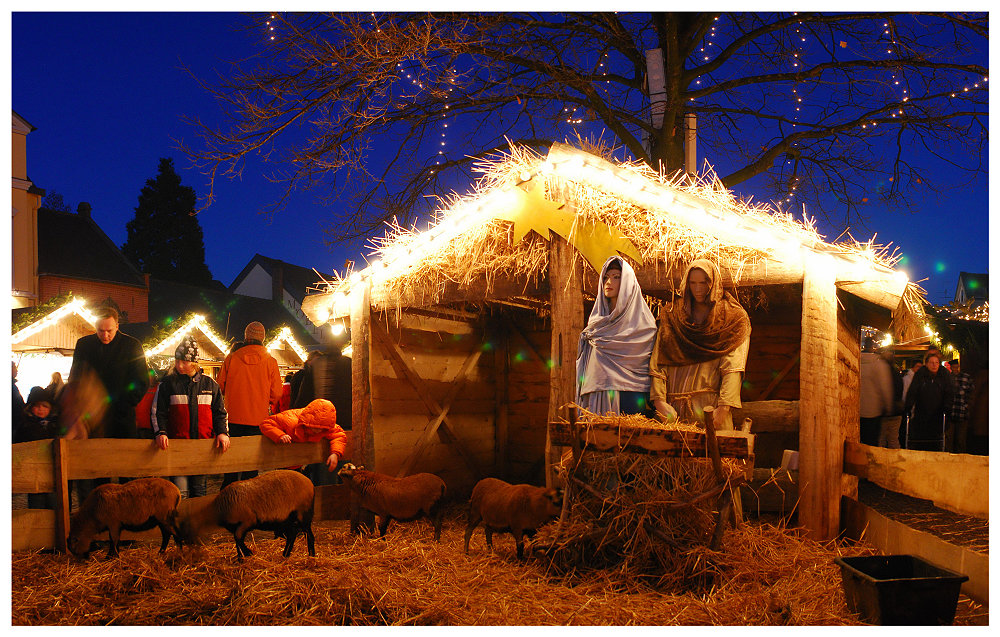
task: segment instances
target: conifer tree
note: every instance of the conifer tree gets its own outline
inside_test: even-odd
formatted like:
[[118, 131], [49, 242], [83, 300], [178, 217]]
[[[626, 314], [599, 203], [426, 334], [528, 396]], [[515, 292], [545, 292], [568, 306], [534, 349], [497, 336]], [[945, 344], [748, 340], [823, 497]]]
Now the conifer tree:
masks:
[[210, 285], [212, 276], [205, 262], [203, 231], [195, 215], [196, 195], [191, 187], [181, 185], [181, 180], [174, 168], [172, 159], [161, 157], [157, 176], [147, 180], [139, 196], [134, 218], [127, 225], [127, 240], [122, 246], [122, 252], [142, 271], [158, 278], [197, 285]]

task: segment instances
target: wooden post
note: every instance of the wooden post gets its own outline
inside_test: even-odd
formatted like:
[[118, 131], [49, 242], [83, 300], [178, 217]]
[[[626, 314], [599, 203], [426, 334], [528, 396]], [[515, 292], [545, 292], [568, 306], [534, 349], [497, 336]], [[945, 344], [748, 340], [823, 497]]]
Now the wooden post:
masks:
[[509, 333], [502, 320], [494, 322], [491, 327], [494, 358], [495, 412], [494, 426], [495, 432], [494, 473], [504, 479], [508, 477], [507, 449], [508, 427], [509, 392]]
[[839, 378], [837, 360], [838, 345], [837, 306], [834, 265], [831, 256], [811, 254], [806, 255], [806, 266], [803, 282], [800, 381], [800, 413], [799, 464], [800, 492], [799, 521], [811, 538], [821, 541], [833, 539], [839, 532], [839, 513], [843, 459], [843, 437], [841, 432]]
[[371, 374], [370, 368], [371, 344], [370, 282], [365, 281], [361, 286], [352, 286], [350, 293], [351, 313], [352, 377], [352, 462], [357, 465], [363, 464], [371, 470], [375, 470], [372, 409]]
[[68, 550], [66, 544], [69, 529], [71, 498], [67, 476], [68, 456], [66, 452], [66, 441], [62, 438], [56, 438], [52, 440], [55, 508], [55, 548], [64, 553]]
[[[550, 289], [551, 333], [550, 390], [548, 410], [548, 422], [554, 421], [561, 406], [575, 399], [576, 387], [576, 360], [579, 337], [584, 326], [582, 284], [579, 266], [574, 267], [575, 249], [560, 236], [550, 233], [548, 272]], [[553, 446], [547, 430], [546, 437], [545, 471], [546, 487], [552, 487], [554, 482], [553, 464], [559, 461], [562, 451], [561, 447]]]
[[[360, 285], [353, 285], [350, 291], [352, 363], [352, 425], [351, 438], [352, 462], [357, 465], [363, 465], [371, 470], [375, 470], [375, 460], [372, 409], [371, 370], [370, 364], [372, 341], [371, 336], [370, 281], [366, 280]], [[374, 515], [361, 520], [357, 502], [352, 490], [351, 503], [351, 532], [357, 532], [359, 522], [371, 530], [374, 530]]]

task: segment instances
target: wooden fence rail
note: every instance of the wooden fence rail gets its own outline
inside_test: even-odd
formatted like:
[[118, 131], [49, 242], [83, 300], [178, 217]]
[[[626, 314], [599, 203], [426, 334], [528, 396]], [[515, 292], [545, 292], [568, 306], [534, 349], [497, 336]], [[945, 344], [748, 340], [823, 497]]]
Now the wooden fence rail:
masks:
[[984, 518], [989, 518], [989, 458], [985, 456], [875, 447], [851, 441], [845, 441], [844, 452], [844, 473], [864, 478], [890, 490], [914, 497], [933, 501], [936, 506], [956, 513]]
[[[329, 453], [326, 442], [278, 444], [259, 436], [232, 438], [230, 447], [224, 454], [215, 448], [213, 440], [171, 440], [168, 450], [159, 450], [152, 441], [131, 439], [47, 440], [13, 444], [11, 493], [56, 493], [55, 510], [21, 510], [12, 512], [12, 550], [58, 547], [64, 551], [70, 511], [69, 480], [103, 477], [130, 477], [217, 474], [240, 471], [265, 470], [323, 462]], [[341, 484], [317, 488], [317, 519], [340, 519], [347, 516], [347, 491]]]

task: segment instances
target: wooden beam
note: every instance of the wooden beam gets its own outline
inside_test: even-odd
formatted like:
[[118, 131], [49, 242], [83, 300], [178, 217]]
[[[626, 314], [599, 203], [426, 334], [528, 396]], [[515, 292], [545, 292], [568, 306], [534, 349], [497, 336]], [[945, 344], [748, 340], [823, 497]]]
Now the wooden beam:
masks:
[[[706, 431], [690, 431], [670, 429], [659, 426], [622, 425], [592, 421], [576, 428], [578, 439], [587, 449], [605, 452], [624, 451], [661, 454], [669, 457], [704, 458], [709, 454]], [[754, 435], [742, 431], [716, 430], [715, 435], [720, 456], [747, 460], [754, 454]], [[568, 422], [560, 419], [549, 423], [550, 436], [553, 444], [561, 446], [572, 446], [575, 432]]]
[[508, 324], [514, 334], [516, 334], [535, 356], [540, 363], [547, 364], [549, 359], [545, 356], [542, 353], [530, 339], [516, 322], [512, 321], [508, 323]]
[[938, 507], [960, 514], [988, 518], [989, 510], [989, 457], [985, 456], [875, 447], [852, 441], [844, 441], [844, 472], [866, 479], [892, 491], [918, 498], [930, 500]]
[[326, 442], [278, 444], [262, 436], [233, 437], [229, 448], [224, 454], [218, 450], [213, 439], [199, 440], [173, 439], [167, 450], [160, 450], [152, 440], [128, 439], [109, 439], [62, 440], [68, 458], [65, 478], [71, 480], [115, 476], [134, 477], [188, 475], [226, 473], [239, 471], [275, 469], [294, 465], [324, 462], [330, 450]]
[[[435, 399], [422, 378], [412, 370], [402, 357], [380, 323], [376, 321], [371, 323], [371, 334], [380, 346], [399, 378], [408, 382], [413, 387], [421, 401], [432, 417], [441, 416], [431, 421], [420, 438], [417, 451], [421, 452], [438, 426], [445, 429], [452, 442], [476, 479], [483, 475], [472, 453], [454, 432], [447, 420], [447, 412]], [[462, 378], [478, 361], [482, 350], [478, 347], [467, 358], [460, 373]], [[419, 455], [412, 453], [400, 470], [409, 472]], [[449, 394], [453, 400], [455, 394]], [[407, 473], [397, 473], [400, 475], [407, 475]]]
[[800, 500], [799, 521], [813, 540], [824, 541], [834, 539], [839, 531], [839, 513], [843, 459], [843, 439], [840, 426], [839, 379], [837, 363], [838, 341], [837, 302], [832, 259], [824, 255], [809, 255], [803, 286], [800, 376], [800, 423], [799, 444]]
[[352, 359], [352, 426], [351, 437], [352, 461], [357, 465], [363, 465], [375, 471], [374, 434], [371, 382], [371, 315], [369, 297], [369, 284], [355, 286], [349, 298], [350, 304]]
[[795, 433], [799, 431], [799, 401], [769, 400], [744, 401], [741, 408], [732, 408], [733, 423], [741, 422], [746, 418], [750, 418], [753, 422], [754, 433]]
[[[549, 241], [549, 256], [548, 273], [550, 288], [551, 326], [551, 352], [550, 389], [548, 411], [548, 423], [557, 420], [558, 410], [562, 405], [575, 401], [576, 392], [576, 362], [579, 337], [584, 325], [582, 283], [579, 264], [574, 261], [575, 249], [560, 236], [551, 233]], [[554, 466], [560, 459], [562, 448], [553, 445], [547, 430], [546, 437], [545, 470], [546, 486], [552, 487], [555, 481]]]

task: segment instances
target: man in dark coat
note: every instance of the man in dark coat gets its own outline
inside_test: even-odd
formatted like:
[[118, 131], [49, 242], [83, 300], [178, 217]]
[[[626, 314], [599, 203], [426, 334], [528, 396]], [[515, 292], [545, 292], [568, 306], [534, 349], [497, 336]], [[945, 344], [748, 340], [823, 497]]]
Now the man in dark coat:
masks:
[[[96, 316], [95, 334], [82, 337], [76, 343], [70, 372], [69, 385], [84, 383], [84, 377], [92, 374], [100, 381], [107, 396], [108, 408], [97, 422], [88, 424], [87, 437], [92, 438], [137, 438], [135, 409], [148, 388], [147, 365], [142, 347], [138, 340], [119, 331], [119, 314], [114, 308], [105, 306], [97, 309]], [[82, 501], [96, 483], [108, 481], [101, 479], [95, 482], [87, 480], [78, 481], [78, 494]]]
[[[323, 352], [309, 358], [303, 368], [298, 374], [300, 378], [296, 392], [292, 395], [292, 408], [303, 408], [316, 399], [325, 399], [334, 404], [337, 416], [337, 424], [345, 431], [351, 431], [352, 407], [352, 360], [342, 354], [342, 349], [350, 341], [347, 332], [343, 331], [335, 335], [332, 341]], [[329, 472], [323, 463], [307, 465], [305, 473], [318, 485], [337, 483], [336, 472]]]

